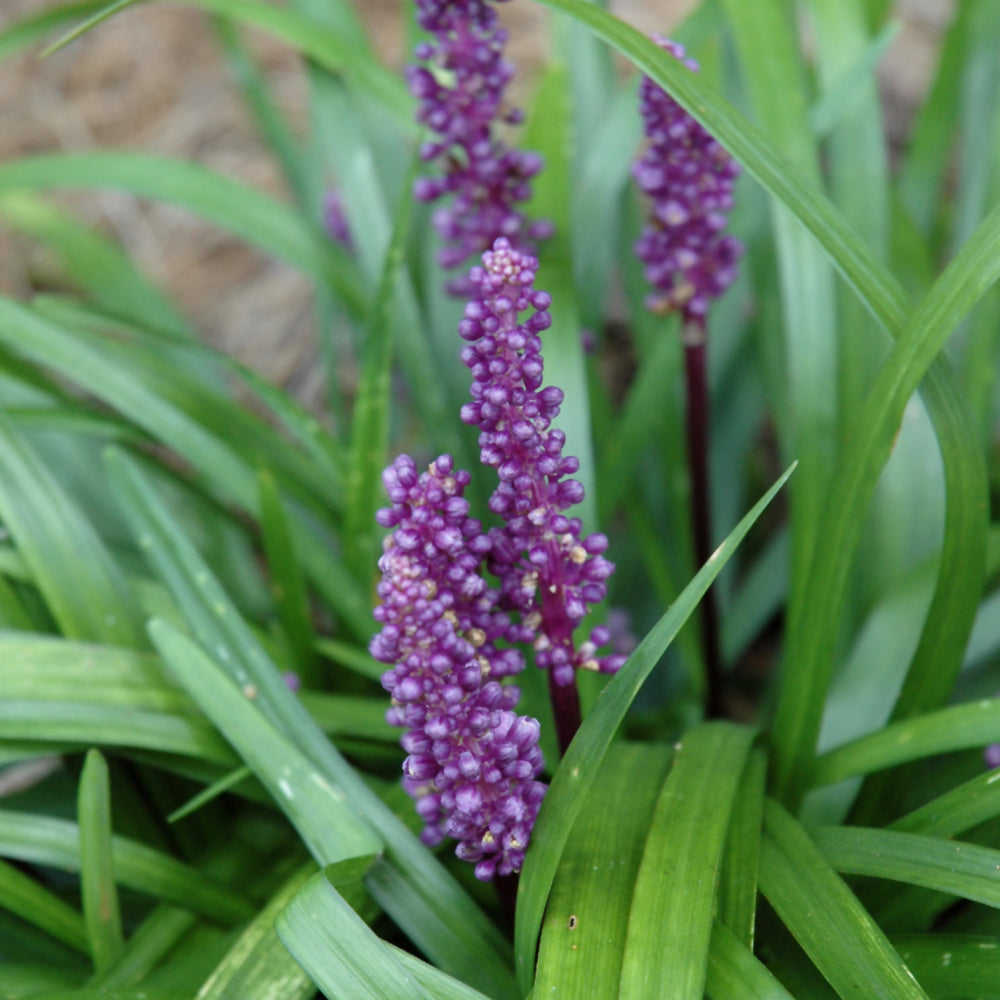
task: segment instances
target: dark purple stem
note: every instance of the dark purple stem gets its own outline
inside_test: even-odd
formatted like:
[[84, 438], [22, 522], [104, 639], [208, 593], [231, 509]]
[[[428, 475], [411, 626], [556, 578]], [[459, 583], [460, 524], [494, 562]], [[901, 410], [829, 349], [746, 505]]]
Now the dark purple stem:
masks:
[[575, 678], [567, 685], [558, 685], [553, 679], [552, 670], [548, 671], [550, 700], [552, 704], [560, 753], [564, 755], [581, 723], [581, 710], [579, 694]]
[[[704, 317], [684, 317], [683, 335], [687, 402], [687, 436], [688, 458], [691, 475], [691, 500], [695, 563], [700, 567], [706, 563], [712, 552], [710, 534], [711, 512], [710, 476], [708, 467], [710, 406], [707, 376], [707, 334]], [[714, 587], [710, 587], [699, 606], [706, 679], [706, 716], [714, 719], [723, 715], [721, 656], [719, 647], [717, 610]]]

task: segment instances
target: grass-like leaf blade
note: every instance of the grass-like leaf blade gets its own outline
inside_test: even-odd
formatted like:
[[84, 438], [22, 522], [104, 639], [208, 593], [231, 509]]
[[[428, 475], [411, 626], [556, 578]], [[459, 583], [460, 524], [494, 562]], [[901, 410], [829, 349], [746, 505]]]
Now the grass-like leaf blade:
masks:
[[802, 826], [775, 801], [769, 800], [765, 809], [765, 836], [762, 844], [760, 874], [761, 889], [781, 919], [824, 976], [844, 1000], [860, 996], [877, 1000], [928, 1000], [926, 995], [872, 918], [826, 860]]
[[[329, 870], [315, 875], [289, 904], [278, 918], [276, 928], [279, 937], [301, 965], [305, 968], [330, 1000], [400, 1000], [442, 998], [458, 1000], [484, 1000], [477, 991], [443, 975], [419, 960], [401, 961], [400, 954], [379, 938], [357, 914], [327, 875], [336, 875]], [[442, 979], [449, 987], [442, 989]]]
[[619, 997], [623, 956], [636, 877], [663, 781], [670, 767], [671, 753], [668, 747], [621, 743], [612, 745], [601, 766], [601, 774], [589, 793], [587, 805], [577, 818], [570, 847], [564, 852], [552, 889], [541, 934], [534, 990], [535, 996], [564, 993], [568, 996], [586, 996], [592, 1000], [615, 1000]]
[[595, 779], [602, 760], [620, 723], [642, 684], [751, 527], [792, 473], [792, 465], [739, 523], [642, 641], [627, 662], [605, 688], [581, 727], [562, 760], [544, 801], [536, 824], [519, 885], [515, 939], [517, 976], [525, 993], [530, 987], [533, 975], [535, 947], [548, 894], [563, 850], [568, 840], [575, 820]]
[[1000, 907], [1000, 880], [996, 877], [1000, 866], [1000, 851], [975, 844], [910, 833], [854, 827], [823, 827], [810, 829], [811, 837], [833, 867], [844, 874], [863, 875], [921, 886], [980, 902], [993, 907]]
[[750, 729], [723, 722], [709, 722], [686, 733], [675, 749], [673, 763], [657, 803], [635, 885], [621, 974], [621, 992], [631, 998], [653, 1000], [667, 996], [680, 1000], [699, 1000], [703, 997], [721, 859], [736, 795], [754, 735]]
[[71, 947], [85, 954], [89, 954], [90, 944], [84, 921], [80, 913], [63, 900], [15, 867], [0, 860], [0, 908], [16, 914]]
[[[251, 918], [255, 912], [252, 905], [231, 888], [215, 881], [203, 872], [136, 841], [115, 835], [111, 838], [115, 877], [120, 885], [170, 902], [224, 924], [236, 923]], [[72, 871], [80, 870], [80, 841], [78, 825], [69, 821], [20, 812], [0, 811], [0, 856]]]
[[121, 914], [114, 874], [109, 772], [106, 761], [99, 751], [91, 749], [86, 756], [80, 778], [78, 797], [78, 819], [80, 834], [80, 872], [83, 909], [95, 971], [99, 975], [114, 964], [122, 951], [123, 937]]
[[251, 684], [239, 689], [220, 667], [192, 640], [165, 621], [155, 620], [149, 625], [151, 637], [173, 672], [261, 781], [298, 831], [318, 862], [324, 864], [361, 854], [376, 853], [382, 850], [382, 842], [348, 803], [341, 791], [329, 785], [311, 762], [273, 727], [253, 703], [257, 692]]

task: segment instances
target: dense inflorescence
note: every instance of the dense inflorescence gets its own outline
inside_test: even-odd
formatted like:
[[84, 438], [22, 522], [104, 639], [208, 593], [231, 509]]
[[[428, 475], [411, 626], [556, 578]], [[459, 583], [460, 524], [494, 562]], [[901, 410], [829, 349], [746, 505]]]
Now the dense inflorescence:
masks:
[[[537, 665], [549, 670], [555, 685], [572, 684], [576, 668], [615, 671], [624, 659], [618, 655], [596, 657], [596, 650], [607, 642], [611, 633], [599, 626], [577, 650], [572, 633], [592, 606], [605, 598], [606, 582], [615, 567], [602, 556], [608, 542], [605, 536], [596, 533], [581, 539], [581, 522], [563, 512], [584, 498], [581, 483], [570, 477], [579, 469], [578, 459], [562, 455], [566, 435], [551, 426], [564, 397], [560, 388], [542, 387], [543, 373], [540, 333], [550, 326], [549, 294], [533, 289], [538, 264], [535, 258], [500, 237], [468, 276], [474, 293], [458, 331], [467, 344], [461, 357], [472, 373], [471, 402], [462, 408], [461, 420], [479, 428], [480, 461], [496, 470], [500, 481], [488, 504], [503, 520], [503, 526], [490, 530], [491, 551], [487, 567], [500, 580], [503, 604], [520, 612], [525, 625], [533, 631]], [[532, 314], [520, 323], [519, 314], [530, 310]]]
[[499, 608], [499, 593], [487, 586], [480, 570], [493, 545], [462, 495], [469, 473], [453, 469], [450, 457], [440, 457], [420, 476], [411, 457], [402, 455], [383, 475], [392, 506], [379, 511], [378, 523], [395, 531], [386, 539], [375, 616], [383, 627], [370, 646], [376, 660], [396, 665], [382, 676], [383, 687], [393, 696], [388, 721], [407, 730], [400, 743], [409, 755], [404, 762], [404, 784], [425, 823], [424, 843], [437, 844], [445, 835], [458, 839], [457, 856], [476, 863], [476, 876], [485, 880], [519, 871], [545, 787], [536, 777], [543, 765], [537, 720], [514, 713], [520, 693], [516, 687], [500, 685], [500, 679], [523, 670], [523, 658], [515, 648], [498, 648], [496, 643], [524, 640], [529, 633]]
[[[504, 235], [520, 246], [528, 247], [552, 233], [548, 222], [529, 222], [518, 206], [531, 197], [530, 181], [543, 166], [540, 155], [508, 148], [496, 135], [497, 124], [519, 124], [523, 118], [521, 111], [506, 104], [504, 95], [514, 70], [502, 56], [507, 35], [499, 26], [495, 9], [484, 0], [417, 0], [419, 24], [435, 38], [416, 47], [416, 55], [425, 65], [410, 67], [406, 75], [411, 92], [420, 102], [416, 118], [435, 134], [420, 150], [424, 161], [438, 161], [440, 175], [418, 179], [413, 194], [426, 203], [449, 197], [449, 203], [436, 209], [432, 221], [445, 243], [438, 257], [443, 267], [451, 269], [489, 248], [498, 236]], [[467, 283], [460, 278], [449, 283], [449, 291], [461, 295], [467, 292]]]
[[[640, 106], [649, 145], [633, 166], [633, 177], [652, 203], [650, 217], [634, 249], [645, 265], [646, 280], [657, 290], [646, 301], [656, 311], [681, 310], [687, 319], [703, 319], [711, 301], [721, 295], [735, 279], [743, 248], [739, 240], [723, 233], [733, 201], [733, 188], [740, 168], [716, 140], [654, 81], [644, 76], [640, 88]], [[655, 35], [656, 42], [694, 72], [699, 68], [679, 44]]]

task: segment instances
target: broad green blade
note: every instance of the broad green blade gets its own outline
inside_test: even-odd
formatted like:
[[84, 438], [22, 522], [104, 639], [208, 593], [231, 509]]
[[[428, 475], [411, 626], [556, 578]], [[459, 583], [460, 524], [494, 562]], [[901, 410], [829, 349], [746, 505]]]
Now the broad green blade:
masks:
[[310, 864], [298, 871], [281, 886], [240, 936], [198, 992], [195, 1000], [308, 1000], [315, 995], [315, 985], [279, 940], [274, 929], [275, 919], [315, 871], [314, 866]]
[[7, 224], [41, 242], [53, 253], [69, 279], [115, 316], [184, 340], [194, 339], [195, 333], [166, 297], [139, 273], [128, 257], [109, 240], [83, 224], [80, 220], [26, 191], [13, 191], [0, 197], [0, 216]]
[[19, 869], [0, 861], [0, 908], [15, 914], [80, 952], [89, 954], [90, 944], [84, 921], [80, 913]]
[[33, 998], [60, 991], [62, 996], [69, 996], [82, 979], [79, 975], [46, 965], [39, 965], [4, 963], [0, 968], [0, 994], [7, 1000], [22, 1000], [22, 998]]
[[88, 519], [7, 418], [0, 416], [0, 515], [56, 621], [68, 636], [126, 646], [143, 646], [139, 611], [132, 593], [120, 571]]
[[940, 837], [951, 837], [969, 830], [1000, 814], [1000, 771], [992, 769], [951, 790], [896, 820], [889, 827], [894, 830]]
[[855, 827], [824, 827], [811, 829], [811, 837], [833, 867], [844, 874], [863, 875], [921, 886], [983, 903], [1000, 908], [1000, 851], [970, 843], [889, 830], [879, 830]]
[[[241, 922], [253, 916], [255, 910], [243, 897], [227, 886], [217, 883], [206, 874], [143, 844], [117, 835], [111, 839], [115, 876], [120, 885], [173, 903], [224, 924]], [[77, 824], [63, 820], [23, 813], [0, 811], [0, 856], [77, 872], [80, 867], [80, 838]]]
[[[791, 490], [790, 563], [793, 602], [800, 580], [807, 576], [815, 541], [822, 530], [823, 507], [836, 454], [836, 429], [838, 418], [836, 306], [833, 272], [824, 253], [785, 205], [770, 201], [781, 294], [788, 408], [785, 427], [780, 429], [785, 463], [798, 458], [801, 466]], [[808, 124], [805, 72], [796, 38], [796, 25], [786, 5], [777, 0], [759, 0], [753, 3], [727, 0], [724, 4], [735, 38], [742, 71], [756, 117], [778, 151], [796, 166], [812, 191], [822, 191], [818, 152]]]
[[480, 993], [417, 960], [401, 961], [400, 953], [381, 940], [356, 913], [331, 882], [325, 871], [313, 877], [278, 917], [276, 931], [282, 942], [330, 1000], [400, 1000], [442, 998], [458, 1000], [485, 1000]]
[[[790, 604], [786, 661], [789, 666], [775, 715], [775, 790], [795, 801], [801, 795], [803, 776], [816, 743], [822, 705], [831, 676], [838, 619], [844, 604], [846, 579], [862, 520], [856, 514], [865, 507], [892, 448], [893, 440], [908, 400], [954, 328], [1000, 274], [1000, 211], [998, 207], [954, 260], [909, 321], [882, 369], [856, 422], [852, 440], [834, 477], [811, 570]], [[954, 606], [952, 596], [939, 589], [942, 602], [950, 605], [946, 632], [935, 626], [924, 631], [910, 688], [904, 687], [898, 711], [905, 713], [911, 698], [917, 707], [942, 682], [931, 673], [939, 668], [926, 651], [948, 654], [948, 666], [961, 664], [962, 621], [970, 627], [974, 609]], [[985, 529], [985, 510], [969, 496], [956, 506], [955, 517], [967, 522], [962, 551]], [[980, 544], [965, 567], [948, 563], [947, 568], [961, 582], [960, 593], [967, 595], [967, 588], [978, 589], [985, 554]], [[947, 680], [954, 675], [947, 669], [940, 671]]]
[[607, 433], [608, 445], [603, 449], [598, 475], [601, 486], [599, 499], [601, 524], [606, 523], [615, 510], [633, 490], [636, 475], [646, 457], [647, 448], [659, 435], [661, 421], [655, 417], [663, 408], [664, 387], [674, 383], [680, 368], [680, 338], [663, 331], [665, 335], [656, 338], [651, 350], [640, 367], [617, 416]]
[[829, 784], [860, 774], [866, 774], [933, 755], [962, 749], [979, 748], [995, 740], [1000, 728], [1000, 700], [986, 699], [976, 702], [955, 706], [893, 724], [877, 732], [850, 742], [819, 757], [810, 776], [810, 784], [814, 786]]
[[749, 755], [737, 789], [720, 875], [716, 920], [749, 949], [753, 948], [757, 901], [757, 878], [765, 797], [766, 757], [760, 749], [753, 749]]
[[359, 818], [340, 790], [329, 785], [311, 762], [275, 729], [253, 703], [258, 693], [252, 685], [236, 686], [221, 667], [190, 639], [163, 620], [154, 620], [149, 626], [152, 639], [172, 671], [270, 792], [275, 801], [299, 832], [310, 851], [321, 865], [361, 854], [377, 853], [382, 849], [382, 843], [367, 824]]
[[91, 981], [92, 986], [111, 989], [137, 985], [145, 980], [195, 927], [199, 919], [196, 915], [185, 909], [160, 903], [132, 932], [116, 965], [103, 975], [94, 977]]
[[899, 178], [899, 189], [903, 205], [923, 235], [929, 236], [943, 204], [941, 190], [953, 151], [953, 139], [960, 119], [959, 110], [963, 67], [972, 38], [971, 27], [979, 2], [967, 2], [957, 5], [956, 14], [944, 38], [930, 92], [920, 108], [905, 151]]
[[761, 890], [786, 926], [825, 977], [844, 1000], [861, 997], [877, 1000], [927, 1000], [927, 996], [874, 921], [829, 864], [801, 825], [774, 801], [769, 799], [765, 811], [765, 836], [762, 844], [760, 874]]
[[288, 513], [273, 475], [263, 470], [258, 476], [261, 531], [269, 572], [269, 583], [284, 636], [290, 646], [295, 672], [304, 687], [316, 686], [318, 676], [314, 629], [312, 624], [308, 593], [302, 567], [289, 523]]
[[[269, 254], [292, 264], [322, 283], [330, 283], [351, 313], [360, 314], [364, 307], [354, 264], [344, 252], [318, 229], [308, 226], [295, 211], [261, 192], [194, 163], [137, 154], [100, 152], [94, 153], [43, 155], [8, 161], [0, 167], [0, 194], [17, 189], [38, 190], [91, 187], [120, 189], [183, 207], [250, 242]], [[269, 7], [276, 12], [283, 13], [280, 8]]]
[[542, 334], [546, 384], [558, 386], [564, 391], [564, 399], [555, 423], [566, 435], [566, 453], [577, 458], [581, 464], [574, 476], [584, 486], [584, 499], [575, 513], [583, 522], [585, 532], [597, 530], [597, 503], [588, 391], [579, 314], [573, 278], [571, 229], [573, 225], [571, 158], [573, 146], [570, 82], [566, 64], [550, 60], [541, 78], [522, 141], [525, 148], [536, 150], [544, 157], [545, 169], [532, 180], [533, 196], [523, 209], [530, 219], [549, 219], [555, 226], [554, 236], [539, 249], [540, 267], [535, 285], [552, 295], [552, 326]]
[[581, 727], [562, 760], [541, 808], [518, 888], [517, 917], [515, 927], [516, 969], [523, 993], [530, 988], [533, 975], [535, 947], [547, 898], [559, 861], [575, 820], [595, 779], [599, 766], [618, 727], [642, 684], [747, 532], [792, 473], [794, 465], [772, 487], [740, 522], [643, 640], [627, 662], [609, 683]]
[[1000, 942], [997, 938], [947, 934], [893, 936], [893, 945], [931, 996], [940, 1000], [961, 1000], [968, 997], [975, 997], [979, 1000], [1000, 1000]]
[[670, 765], [671, 753], [667, 746], [613, 743], [601, 765], [601, 774], [574, 826], [571, 844], [563, 854], [552, 888], [541, 933], [538, 961], [533, 990], [535, 996], [586, 997], [590, 1000], [617, 1000], [634, 886], [661, 787]]
[[[383, 491], [381, 475], [388, 461], [390, 413], [393, 396], [391, 383], [392, 365], [396, 347], [395, 326], [398, 322], [397, 295], [402, 292], [401, 281], [412, 214], [412, 199], [404, 196], [400, 201], [371, 309], [366, 324], [362, 346], [361, 373], [351, 424], [350, 462], [347, 484], [348, 503], [345, 512], [343, 535], [345, 560], [357, 580], [366, 583], [376, 575], [382, 531], [375, 522], [376, 511], [382, 506]], [[420, 161], [416, 159], [408, 177], [407, 190], [411, 187]]]
[[713, 928], [711, 947], [709, 952], [706, 982], [706, 993], [710, 1000], [795, 1000], [773, 975], [754, 955], [751, 949], [723, 925], [716, 923]]
[[79, 783], [78, 802], [78, 819], [80, 835], [80, 872], [83, 909], [96, 974], [100, 975], [114, 965], [122, 952], [123, 942], [122, 924], [113, 861], [110, 783], [107, 764], [98, 750], [90, 750], [86, 756]]
[[676, 747], [672, 767], [660, 793], [635, 885], [621, 974], [621, 994], [631, 998], [699, 1000], [703, 997], [720, 867], [734, 802], [754, 736], [750, 729], [723, 722], [709, 722], [687, 733]]

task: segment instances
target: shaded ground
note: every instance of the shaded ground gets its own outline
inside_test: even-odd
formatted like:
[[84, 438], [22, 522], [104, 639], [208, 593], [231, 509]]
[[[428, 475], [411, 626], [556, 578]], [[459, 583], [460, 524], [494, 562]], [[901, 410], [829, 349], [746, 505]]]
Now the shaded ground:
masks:
[[[34, 51], [0, 66], [0, 160], [43, 151], [121, 148], [192, 159], [277, 195], [283, 190], [276, 168], [244, 110], [221, 56], [210, 17], [199, 11], [179, 5], [150, 3], [126, 11], [51, 58], [39, 62]], [[321, 389], [314, 374], [308, 288], [301, 276], [179, 211], [115, 193], [89, 193], [72, 203], [116, 238], [156, 282], [167, 290], [211, 341], [312, 402]], [[899, 139], [933, 69], [937, 42], [952, 5], [948, 0], [907, 0], [896, 5], [904, 27], [884, 62], [882, 76], [890, 135]], [[299, 61], [286, 47], [257, 33], [248, 36], [289, 119], [301, 127], [305, 97]], [[24, 297], [47, 281], [53, 267], [38, 250], [0, 231], [0, 291]], [[501, 7], [512, 29], [512, 57], [521, 65], [537, 64], [545, 50], [544, 11], [533, 4], [518, 3]], [[396, 66], [404, 60], [399, 14], [404, 0], [358, 0], [385, 57]], [[613, 6], [617, 13], [646, 30], [667, 31], [697, 0], [623, 0]], [[55, 0], [0, 0], [0, 28], [55, 5]]]

